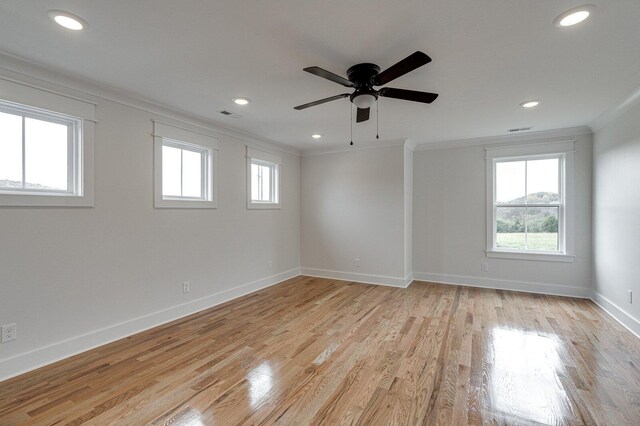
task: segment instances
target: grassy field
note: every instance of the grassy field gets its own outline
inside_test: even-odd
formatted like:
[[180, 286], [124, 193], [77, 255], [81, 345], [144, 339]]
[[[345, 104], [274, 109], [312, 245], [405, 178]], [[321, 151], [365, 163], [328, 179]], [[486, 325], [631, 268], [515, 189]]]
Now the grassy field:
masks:
[[528, 246], [525, 246], [525, 233], [497, 233], [497, 247], [506, 248], [535, 250], [554, 251], [558, 250], [558, 237], [557, 233], [529, 233], [527, 237]]

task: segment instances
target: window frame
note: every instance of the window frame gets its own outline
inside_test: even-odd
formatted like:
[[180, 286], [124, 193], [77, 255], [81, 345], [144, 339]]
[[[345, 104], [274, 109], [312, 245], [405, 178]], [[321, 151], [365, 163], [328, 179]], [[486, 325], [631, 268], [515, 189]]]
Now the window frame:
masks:
[[[246, 167], [247, 171], [246, 175], [247, 183], [247, 209], [281, 209], [281, 157], [277, 155], [254, 149], [247, 146], [247, 150]], [[270, 174], [270, 188], [273, 195], [273, 199], [269, 201], [258, 201], [252, 199], [252, 164], [256, 164], [262, 166], [270, 167], [272, 171]]]
[[[93, 143], [94, 125], [92, 121], [61, 112], [49, 110], [16, 102], [0, 99], [0, 112], [22, 117], [22, 188], [10, 188], [0, 187], [0, 207], [92, 207], [94, 202], [93, 191]], [[25, 165], [27, 160], [25, 156], [25, 121], [29, 118], [67, 126], [67, 190], [25, 188]]]
[[[214, 209], [218, 207], [217, 175], [218, 169], [218, 153], [217, 138], [207, 134], [154, 120], [154, 208]], [[201, 176], [201, 190], [204, 197], [174, 196], [163, 196], [163, 150], [164, 146], [200, 153], [202, 157]]]
[[[510, 259], [533, 260], [564, 262], [573, 262], [574, 257], [573, 169], [574, 140], [554, 142], [527, 144], [486, 148], [487, 226], [487, 239], [486, 256]], [[559, 202], [546, 204], [509, 204], [497, 203], [496, 198], [497, 185], [496, 178], [496, 165], [502, 162], [531, 161], [552, 158], [559, 158]], [[524, 250], [497, 247], [497, 212], [499, 206], [518, 207], [558, 207], [558, 251]], [[527, 178], [525, 171], [525, 183]]]

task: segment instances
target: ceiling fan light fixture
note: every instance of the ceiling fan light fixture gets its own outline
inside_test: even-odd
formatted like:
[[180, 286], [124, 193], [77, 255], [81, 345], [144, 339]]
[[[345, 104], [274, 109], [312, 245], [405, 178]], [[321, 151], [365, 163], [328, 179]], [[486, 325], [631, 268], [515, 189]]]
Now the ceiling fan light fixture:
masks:
[[374, 94], [368, 93], [357, 94], [352, 100], [352, 103], [357, 107], [361, 109], [365, 109], [369, 108], [376, 102], [377, 98]]
[[592, 11], [595, 7], [594, 5], [583, 5], [569, 10], [561, 14], [554, 20], [554, 24], [558, 27], [566, 27], [575, 25], [587, 19], [590, 15]]

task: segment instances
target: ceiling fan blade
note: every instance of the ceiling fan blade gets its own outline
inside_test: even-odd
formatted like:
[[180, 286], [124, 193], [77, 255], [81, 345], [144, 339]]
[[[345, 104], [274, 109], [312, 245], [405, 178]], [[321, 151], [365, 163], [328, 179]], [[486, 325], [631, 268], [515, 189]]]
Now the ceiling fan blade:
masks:
[[305, 104], [294, 107], [295, 110], [300, 110], [325, 103], [343, 98], [350, 96], [350, 94], [342, 94], [334, 96], [333, 96]]
[[370, 108], [362, 109], [364, 108], [359, 108], [357, 109], [356, 122], [358, 123], [363, 122], [369, 120], [370, 112]]
[[316, 66], [311, 66], [313, 67], [309, 67], [302, 69], [305, 71], [315, 75], [329, 80], [342, 85], [346, 87], [354, 87], [353, 83], [345, 78], [335, 74]]
[[431, 103], [437, 99], [438, 94], [426, 92], [417, 91], [401, 89], [389, 88], [383, 88], [378, 92], [379, 96], [424, 103]]
[[431, 62], [431, 58], [423, 52], [417, 51], [384, 71], [378, 74], [375, 78], [375, 85], [380, 86], [385, 84], [403, 75]]

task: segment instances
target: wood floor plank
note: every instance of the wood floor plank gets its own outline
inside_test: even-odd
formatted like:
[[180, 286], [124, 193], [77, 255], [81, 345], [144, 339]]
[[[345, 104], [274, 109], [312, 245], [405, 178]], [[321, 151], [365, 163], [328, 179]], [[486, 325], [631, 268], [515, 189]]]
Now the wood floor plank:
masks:
[[640, 424], [640, 341], [589, 300], [417, 282], [404, 289], [302, 276], [0, 383], [0, 425], [94, 424], [98, 425], [319, 424], [339, 425], [490, 424]]

